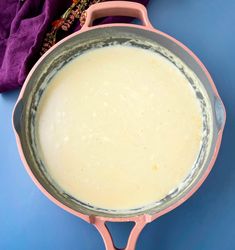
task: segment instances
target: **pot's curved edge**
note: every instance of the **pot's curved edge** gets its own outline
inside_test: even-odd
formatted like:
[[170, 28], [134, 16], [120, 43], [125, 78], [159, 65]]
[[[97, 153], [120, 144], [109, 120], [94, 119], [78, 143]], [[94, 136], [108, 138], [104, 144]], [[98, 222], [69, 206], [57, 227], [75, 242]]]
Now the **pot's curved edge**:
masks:
[[24, 156], [24, 155], [21, 143], [20, 138], [13, 124], [13, 128], [16, 139], [18, 151], [22, 162], [29, 176], [30, 176], [34, 183], [41, 192], [54, 203], [63, 209], [72, 214], [79, 217], [84, 220], [88, 222], [90, 222], [90, 218], [89, 215], [86, 215], [72, 209], [62, 203], [56, 199], [41, 185], [32, 172]]

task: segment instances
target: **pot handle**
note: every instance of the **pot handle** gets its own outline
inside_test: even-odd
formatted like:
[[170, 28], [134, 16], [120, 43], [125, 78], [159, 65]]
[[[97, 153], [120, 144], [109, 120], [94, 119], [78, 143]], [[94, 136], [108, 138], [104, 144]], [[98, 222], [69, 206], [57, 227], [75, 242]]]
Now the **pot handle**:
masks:
[[103, 2], [92, 5], [87, 9], [86, 14], [86, 19], [84, 24], [82, 28], [83, 30], [92, 27], [93, 21], [97, 19], [102, 17], [113, 16], [125, 16], [130, 17], [137, 18], [141, 21], [143, 26], [150, 28], [153, 28], [149, 20], [145, 6], [139, 3], [126, 1], [109, 1], [107, 2]]
[[18, 100], [14, 108], [12, 117], [12, 121], [13, 127], [19, 136], [20, 133], [21, 127], [21, 120], [24, 104], [22, 99], [21, 99], [19, 100]]
[[214, 100], [214, 108], [215, 112], [216, 124], [218, 131], [224, 130], [223, 129], [225, 125], [226, 119], [226, 113], [224, 105], [221, 99], [219, 98], [221, 97], [216, 96]]
[[124, 249], [120, 249], [116, 248], [114, 244], [113, 239], [109, 230], [105, 223], [106, 223], [106, 219], [104, 218], [100, 218], [96, 217], [92, 219], [91, 218], [91, 223], [95, 226], [101, 235], [103, 239], [105, 246], [106, 250], [135, 250], [136, 243], [140, 234], [142, 230], [148, 222], [151, 222], [144, 216], [139, 216], [132, 220], [131, 219], [129, 220], [135, 222], [135, 224], [133, 228], [130, 233], [127, 243], [126, 247]]

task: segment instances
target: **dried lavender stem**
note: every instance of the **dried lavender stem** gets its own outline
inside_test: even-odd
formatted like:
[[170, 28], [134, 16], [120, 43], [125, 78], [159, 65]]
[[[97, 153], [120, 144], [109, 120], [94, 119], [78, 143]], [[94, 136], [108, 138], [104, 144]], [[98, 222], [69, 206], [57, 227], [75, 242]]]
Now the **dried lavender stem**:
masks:
[[86, 15], [85, 11], [90, 5], [101, 2], [103, 0], [92, 0], [94, 1], [88, 0], [79, 0], [77, 1], [73, 1], [72, 5], [66, 10], [64, 14], [59, 17], [61, 18], [57, 20], [52, 23], [52, 27], [50, 32], [47, 33], [45, 38], [44, 39], [40, 55], [44, 54], [46, 51], [56, 43], [56, 38], [58, 30], [60, 29], [64, 31], [68, 31], [72, 24], [74, 23], [75, 19], [80, 19], [81, 26], [82, 25], [83, 25], [85, 21]]

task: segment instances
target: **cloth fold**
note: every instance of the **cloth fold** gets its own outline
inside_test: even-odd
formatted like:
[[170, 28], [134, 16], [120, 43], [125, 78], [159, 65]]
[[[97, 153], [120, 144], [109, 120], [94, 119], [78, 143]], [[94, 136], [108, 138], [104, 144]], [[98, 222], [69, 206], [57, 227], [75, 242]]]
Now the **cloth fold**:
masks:
[[[5, 11], [0, 12], [0, 92], [11, 90], [20, 87], [23, 83], [28, 73], [40, 56], [39, 53], [46, 33], [50, 27], [52, 21], [60, 17], [71, 4], [71, 0], [62, 1], [60, 0], [13, 0], [9, 1], [0, 1], [0, 8]], [[130, 22], [131, 18], [108, 17], [102, 20], [102, 23], [123, 22]], [[80, 25], [77, 20], [68, 32], [64, 32], [62, 38], [80, 29]], [[148, 0], [138, 0], [137, 2], [147, 5]]]

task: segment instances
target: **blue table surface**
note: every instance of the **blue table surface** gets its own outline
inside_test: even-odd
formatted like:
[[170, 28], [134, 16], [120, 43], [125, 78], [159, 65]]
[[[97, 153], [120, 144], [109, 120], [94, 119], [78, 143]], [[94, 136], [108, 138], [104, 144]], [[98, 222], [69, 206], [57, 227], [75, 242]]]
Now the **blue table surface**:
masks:
[[[215, 166], [206, 181], [195, 195], [178, 208], [146, 226], [141, 234], [137, 244], [137, 250], [235, 250], [235, 140], [235, 19], [235, 0], [152, 0], [148, 7], [150, 20], [155, 27], [177, 38], [194, 51], [206, 66], [211, 74], [227, 110], [227, 121], [222, 144]], [[11, 118], [12, 110], [17, 98], [19, 91], [15, 91], [0, 95], [0, 203], [0, 250], [22, 249], [47, 250], [71, 250], [75, 249], [94, 250], [103, 250], [104, 246], [101, 237], [93, 226], [59, 208], [49, 200], [37, 189], [24, 169], [19, 157], [11, 124]], [[110, 224], [116, 243], [119, 247], [124, 247], [131, 224]]]

